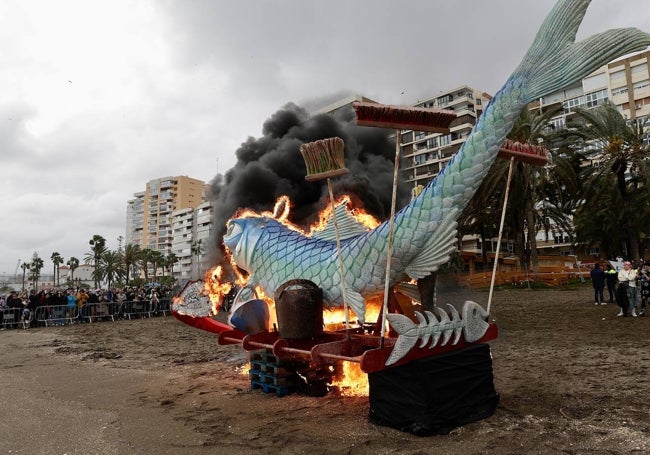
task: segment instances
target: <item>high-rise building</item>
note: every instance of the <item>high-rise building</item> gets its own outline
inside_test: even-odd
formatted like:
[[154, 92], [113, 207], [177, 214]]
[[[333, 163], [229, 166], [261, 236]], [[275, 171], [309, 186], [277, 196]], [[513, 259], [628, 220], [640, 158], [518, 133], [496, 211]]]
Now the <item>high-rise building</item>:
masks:
[[159, 178], [149, 181], [144, 192], [134, 193], [134, 199], [128, 201], [127, 206], [126, 233], [126, 244], [136, 244], [145, 249], [156, 250], [166, 255], [172, 251], [173, 240], [172, 221], [172, 212], [183, 209], [195, 209], [204, 202], [207, 188], [203, 181], [185, 176]]
[[457, 118], [452, 122], [449, 133], [431, 133], [408, 130], [402, 130], [399, 136], [402, 160], [402, 172], [405, 179], [411, 186], [425, 185], [442, 171], [447, 163], [460, 148], [466, 139], [491, 96], [484, 92], [465, 85], [448, 91], [416, 104], [415, 107], [434, 108], [456, 111]]
[[205, 255], [212, 227], [212, 206], [210, 202], [204, 202], [194, 209], [188, 207], [172, 212], [172, 231], [173, 235], [172, 252], [177, 258], [178, 262], [174, 269], [173, 276], [178, 279], [194, 279], [201, 278], [212, 265], [205, 262]]

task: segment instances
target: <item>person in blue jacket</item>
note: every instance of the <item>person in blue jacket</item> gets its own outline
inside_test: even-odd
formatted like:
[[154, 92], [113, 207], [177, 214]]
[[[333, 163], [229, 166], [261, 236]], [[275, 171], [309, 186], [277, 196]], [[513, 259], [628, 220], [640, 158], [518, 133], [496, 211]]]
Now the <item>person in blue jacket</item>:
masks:
[[594, 297], [595, 305], [606, 305], [604, 299], [605, 277], [605, 273], [598, 262], [590, 272], [593, 287], [594, 289]]

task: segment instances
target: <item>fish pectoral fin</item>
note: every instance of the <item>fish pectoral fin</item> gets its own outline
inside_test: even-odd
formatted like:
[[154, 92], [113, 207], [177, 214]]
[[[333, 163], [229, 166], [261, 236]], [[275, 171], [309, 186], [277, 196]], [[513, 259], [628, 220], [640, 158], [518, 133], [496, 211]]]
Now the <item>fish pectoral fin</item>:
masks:
[[347, 304], [351, 307], [357, 317], [358, 321], [362, 324], [365, 323], [365, 301], [363, 297], [360, 293], [346, 289], [345, 295]]
[[409, 283], [405, 282], [398, 282], [394, 287], [394, 291], [403, 295], [407, 297], [416, 302], [420, 303], [421, 298], [416, 284]]
[[448, 261], [451, 255], [457, 249], [457, 223], [456, 219], [461, 210], [454, 208], [449, 212], [432, 233], [423, 246], [420, 252], [414, 259], [404, 270], [412, 278], [423, 278], [431, 274]]

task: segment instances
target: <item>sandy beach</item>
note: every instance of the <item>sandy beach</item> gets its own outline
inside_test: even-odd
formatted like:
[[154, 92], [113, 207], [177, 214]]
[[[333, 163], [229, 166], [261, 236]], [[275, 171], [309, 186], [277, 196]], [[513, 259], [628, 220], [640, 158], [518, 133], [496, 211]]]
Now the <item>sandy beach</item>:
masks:
[[[492, 317], [500, 327], [500, 337], [491, 343], [496, 389], [501, 399], [494, 416], [456, 429], [446, 436], [419, 437], [368, 422], [368, 397], [343, 397], [333, 393], [320, 398], [296, 394], [280, 397], [250, 388], [246, 353], [238, 346], [218, 346], [215, 335], [186, 326], [171, 317], [0, 331], [0, 454], [249, 454], [272, 453], [295, 454], [488, 454], [582, 453], [599, 454], [649, 453], [650, 447], [650, 425], [646, 395], [649, 385], [650, 356], [646, 347], [650, 338], [650, 318], [616, 318], [616, 305], [594, 306], [589, 284], [572, 288], [541, 290], [498, 290], [493, 298]], [[440, 303], [470, 299], [486, 304], [487, 291], [441, 292]]]

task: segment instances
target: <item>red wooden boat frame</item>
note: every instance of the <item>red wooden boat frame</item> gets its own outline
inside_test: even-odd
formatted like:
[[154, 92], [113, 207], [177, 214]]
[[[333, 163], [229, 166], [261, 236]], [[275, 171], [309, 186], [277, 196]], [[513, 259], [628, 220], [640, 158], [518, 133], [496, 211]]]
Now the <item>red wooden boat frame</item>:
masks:
[[293, 340], [281, 338], [279, 332], [267, 331], [256, 334], [247, 334], [208, 317], [190, 317], [171, 311], [175, 317], [185, 323], [204, 330], [218, 333], [218, 344], [223, 345], [239, 344], [247, 351], [267, 349], [280, 359], [298, 359], [307, 360], [318, 366], [344, 361], [358, 363], [362, 371], [370, 373], [405, 364], [415, 360], [463, 348], [473, 344], [488, 342], [497, 338], [498, 329], [496, 324], [490, 323], [488, 329], [482, 338], [473, 343], [466, 342], [462, 336], [456, 344], [437, 345], [432, 348], [415, 346], [401, 359], [388, 368], [385, 364], [391, 353], [397, 338], [366, 334], [362, 329], [356, 329], [336, 331], [324, 331], [313, 339]]

